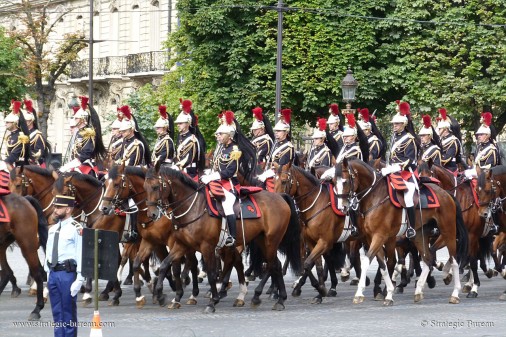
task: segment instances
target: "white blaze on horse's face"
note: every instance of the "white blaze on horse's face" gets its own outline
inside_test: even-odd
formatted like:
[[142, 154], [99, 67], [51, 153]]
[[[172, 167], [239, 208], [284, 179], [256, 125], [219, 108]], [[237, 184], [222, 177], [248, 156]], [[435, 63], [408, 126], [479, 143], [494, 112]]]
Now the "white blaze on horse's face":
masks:
[[[336, 182], [335, 187], [337, 194], [343, 194], [344, 192], [344, 183], [348, 180], [341, 178], [343, 177], [336, 177]], [[340, 197], [338, 199], [338, 208], [339, 210], [343, 210], [346, 205], [346, 207], [349, 205], [348, 198], [344, 198]]]

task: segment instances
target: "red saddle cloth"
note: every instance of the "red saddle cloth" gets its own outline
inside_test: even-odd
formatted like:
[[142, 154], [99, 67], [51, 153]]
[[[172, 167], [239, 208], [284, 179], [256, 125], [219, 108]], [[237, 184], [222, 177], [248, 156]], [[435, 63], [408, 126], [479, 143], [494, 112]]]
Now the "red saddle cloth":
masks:
[[339, 216], [345, 216], [345, 215], [342, 211], [338, 209], [338, 199], [335, 192], [334, 185], [331, 183], [325, 183], [326, 188], [329, 190], [331, 204], [333, 212]]
[[[239, 209], [239, 204], [237, 201], [234, 206], [234, 210], [237, 218], [240, 219], [242, 212], [242, 219], [255, 219], [261, 217], [261, 211], [255, 199], [251, 194], [263, 191], [261, 187], [245, 186], [241, 186], [240, 188], [241, 208], [241, 212]], [[215, 197], [214, 193], [212, 189], [212, 182], [206, 186], [205, 195], [206, 195], [207, 207], [209, 215], [216, 217], [223, 217], [224, 215], [223, 210], [221, 206], [217, 201]], [[214, 195], [212, 197], [210, 192]]]
[[271, 192], [275, 192], [274, 185], [274, 178], [272, 177], [265, 179], [265, 187], [267, 191]]
[[475, 178], [473, 178], [469, 183], [471, 187], [471, 188], [475, 203], [476, 206], [479, 207], [479, 201], [478, 196], [476, 190], [477, 183], [477, 179]]
[[[428, 185], [422, 182], [419, 182], [420, 193], [419, 196], [419, 201], [421, 204], [421, 208], [425, 209], [428, 208], [439, 208], [440, 206], [439, 200], [436, 194], [432, 188]], [[403, 182], [404, 190], [398, 190], [394, 187], [394, 183], [391, 183], [390, 177], [387, 177], [388, 187], [388, 191], [390, 199], [393, 205], [399, 208], [403, 208], [397, 196], [397, 192], [403, 193], [406, 188], [405, 184]], [[415, 206], [419, 206], [418, 205], [415, 200]]]

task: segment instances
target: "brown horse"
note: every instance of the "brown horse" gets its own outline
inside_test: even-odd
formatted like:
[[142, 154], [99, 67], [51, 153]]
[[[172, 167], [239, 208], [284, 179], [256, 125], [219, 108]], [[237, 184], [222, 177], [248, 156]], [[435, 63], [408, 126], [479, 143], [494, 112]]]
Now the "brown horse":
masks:
[[[133, 264], [134, 274], [134, 291], [136, 295], [137, 308], [142, 308], [145, 303], [145, 298], [141, 294], [141, 289], [139, 275], [141, 271], [140, 266], [142, 264], [145, 270], [149, 270], [149, 258], [154, 251], [160, 261], [168, 256], [166, 246], [167, 238], [169, 234], [167, 227], [154, 226], [153, 221], [147, 217], [146, 208], [146, 194], [143, 187], [146, 174], [146, 169], [138, 167], [130, 167], [123, 164], [113, 166], [109, 172], [106, 182], [106, 190], [100, 206], [101, 212], [108, 216], [112, 215], [115, 211], [128, 207], [128, 199], [132, 199], [138, 208], [137, 229], [142, 239], [135, 253], [135, 259]], [[192, 297], [186, 304], [197, 304], [195, 297], [199, 294], [198, 283], [198, 276], [197, 263], [194, 254], [187, 256], [188, 261], [187, 266], [192, 269], [194, 283]], [[122, 233], [124, 225], [112, 227], [105, 221], [98, 221], [93, 227], [112, 230]], [[174, 273], [178, 278], [181, 273], [179, 265], [175, 267], [180, 271]], [[148, 283], [151, 277], [145, 271], [146, 275], [145, 279]], [[178, 305], [174, 303], [174, 308]]]
[[8, 281], [13, 282], [13, 291], [12, 296], [19, 295], [14, 275], [7, 261], [6, 250], [13, 242], [17, 242], [24, 257], [28, 264], [31, 277], [33, 278], [37, 286], [37, 295], [36, 306], [29, 316], [28, 320], [38, 320], [41, 318], [40, 311], [44, 308], [42, 267], [41, 267], [38, 255], [39, 241], [37, 235], [47, 240], [47, 222], [43, 214], [41, 207], [35, 199], [31, 197], [23, 197], [13, 193], [0, 197], [3, 202], [10, 217], [10, 222], [0, 222], [0, 264], [2, 276], [0, 282], [0, 294], [2, 293]]
[[[169, 255], [162, 263], [160, 269], [160, 276], [155, 289], [160, 295], [163, 288], [162, 277], [172, 263], [182, 258], [188, 250], [200, 251], [207, 266], [208, 279], [211, 287], [211, 297], [205, 311], [214, 312], [219, 299], [216, 284], [217, 277], [216, 273], [215, 250], [219, 245], [222, 223], [222, 219], [209, 216], [207, 212], [207, 204], [204, 186], [198, 184], [182, 173], [163, 166], [158, 174], [146, 177], [145, 188], [148, 198], [148, 215], [158, 219], [160, 215], [159, 200], [159, 190], [162, 185], [167, 192], [168, 200], [160, 200], [160, 203], [168, 203], [169, 207], [164, 214], [172, 219], [173, 225], [177, 228], [170, 237], [173, 242]], [[287, 297], [281, 269], [281, 264], [277, 257], [278, 248], [286, 253], [294, 271], [298, 272], [300, 261], [300, 230], [295, 210], [289, 196], [270, 193], [265, 191], [255, 194], [256, 202], [261, 211], [262, 215], [259, 219], [246, 219], [238, 221], [237, 247], [243, 246], [253, 240], [263, 255], [252, 260], [267, 263], [267, 272], [274, 280], [280, 291], [279, 299], [272, 309], [279, 310], [284, 310], [284, 302]], [[256, 289], [252, 301], [252, 305], [258, 305], [262, 302], [259, 297], [268, 278], [264, 278]], [[242, 269], [238, 273], [241, 290], [244, 294], [247, 290]], [[236, 249], [230, 249], [239, 260], [241, 256]], [[157, 180], [161, 182], [153, 185], [149, 183]], [[245, 227], [240, 227], [243, 221]]]
[[344, 259], [344, 255], [341, 251], [342, 245], [338, 244], [347, 240], [351, 233], [351, 228], [345, 225], [346, 215], [339, 216], [332, 210], [329, 191], [327, 187], [312, 175], [299, 167], [288, 164], [281, 166], [274, 164], [274, 169], [276, 173], [274, 189], [279, 193], [286, 193], [293, 197], [299, 209], [299, 216], [301, 220], [303, 239], [310, 253], [306, 258], [304, 264], [305, 275], [299, 280], [293, 292], [297, 295], [305, 280], [304, 276], [309, 276], [316, 261], [324, 257], [330, 271], [331, 287], [327, 293], [324, 282], [323, 270], [317, 267], [318, 275], [318, 283], [315, 288], [319, 294], [313, 299], [313, 303], [321, 303], [323, 296], [336, 296], [337, 279], [335, 269], [341, 268], [343, 264], [335, 266], [333, 256]]
[[[359, 303], [364, 302], [365, 274], [373, 258], [376, 257], [387, 287], [387, 294], [383, 305], [392, 305], [394, 288], [385, 266], [384, 249], [393, 251], [395, 244], [395, 238], [399, 233], [401, 228], [402, 209], [396, 207], [389, 201], [387, 179], [379, 175], [372, 167], [360, 160], [345, 160], [336, 166], [336, 185], [343, 187], [343, 194], [349, 194], [350, 207], [356, 208], [359, 215], [359, 229], [369, 247], [368, 251], [361, 261], [363, 270], [353, 303]], [[422, 258], [422, 273], [417, 283], [414, 300], [419, 303], [423, 298], [423, 288], [430, 270], [434, 252], [443, 246], [441, 245], [428, 246], [430, 229], [436, 225], [448, 250], [454, 274], [458, 276], [458, 266], [457, 259], [467, 254], [467, 235], [458, 206], [450, 195], [433, 183], [431, 187], [438, 197], [441, 207], [432, 209], [425, 209], [416, 215], [416, 237], [412, 240], [420, 253]], [[454, 288], [449, 303], [459, 303], [460, 280], [455, 278]], [[459, 241], [459, 246], [457, 249], [457, 233]]]
[[[506, 214], [504, 210], [504, 205], [506, 198], [506, 189], [502, 186], [506, 186], [506, 166], [501, 165], [488, 170], [482, 170], [477, 167], [478, 179], [476, 189], [480, 203], [479, 212], [480, 216], [488, 221], [493, 221], [498, 226], [499, 232], [503, 233], [506, 232]], [[500, 300], [506, 300], [506, 290], [500, 295]]]
[[[441, 182], [441, 187], [450, 193], [455, 196], [461, 207], [462, 211], [463, 220], [468, 232], [468, 255], [461, 264], [465, 265], [469, 262], [471, 274], [469, 280], [464, 286], [462, 290], [464, 293], [468, 293], [467, 298], [476, 298], [478, 295], [478, 289], [481, 283], [480, 282], [478, 271], [478, 261], [484, 261], [491, 256], [490, 248], [493, 240], [493, 236], [489, 232], [484, 219], [479, 215], [479, 205], [477, 204], [473, 195], [471, 181], [464, 179], [458, 179], [450, 172], [443, 167], [438, 165], [431, 165], [423, 163], [418, 166], [419, 176], [426, 176], [430, 175]], [[486, 263], [482, 262], [482, 266], [483, 270], [488, 277], [492, 277], [494, 271], [486, 269]]]

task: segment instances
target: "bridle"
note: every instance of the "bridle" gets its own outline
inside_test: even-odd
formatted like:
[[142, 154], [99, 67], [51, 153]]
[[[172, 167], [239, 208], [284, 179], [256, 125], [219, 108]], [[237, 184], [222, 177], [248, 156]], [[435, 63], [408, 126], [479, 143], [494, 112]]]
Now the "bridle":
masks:
[[[130, 198], [132, 199], [142, 194], [146, 191], [136, 192], [132, 183], [126, 175], [123, 172], [120, 176], [121, 179], [115, 194], [113, 197], [108, 197], [105, 195], [110, 185], [114, 186], [114, 183], [110, 184], [106, 189], [101, 200], [109, 202], [112, 207], [118, 212], [125, 213], [133, 213], [139, 211], [138, 209], [131, 211], [131, 207], [124, 209], [123, 206], [126, 200]], [[128, 189], [126, 197], [122, 197], [122, 193], [126, 190], [128, 184]], [[134, 204], [136, 206], [142, 203], [146, 199], [142, 199]], [[129, 195], [131, 191], [134, 195]], [[142, 212], [148, 208], [141, 210]]]
[[[20, 185], [21, 189], [21, 195], [24, 196], [28, 195], [28, 187], [31, 186], [34, 191], [36, 191], [35, 190], [32, 179], [27, 177], [23, 170], [23, 172], [19, 175], [21, 179]], [[35, 199], [40, 200], [41, 200], [52, 191], [53, 184], [50, 184], [40, 191], [32, 195]], [[41, 211], [45, 212], [50, 208], [51, 208], [53, 204], [54, 196], [46, 208], [45, 208]]]
[[[104, 185], [102, 183], [101, 188], [98, 189], [87, 198], [82, 198], [73, 184], [72, 183], [73, 175], [68, 176], [64, 174], [61, 178], [71, 177], [67, 182], [66, 180], [64, 187], [68, 188], [67, 189], [67, 195], [72, 196], [77, 200], [82, 199], [82, 202], [77, 206], [79, 207], [74, 208], [74, 214], [80, 214], [83, 212], [85, 218], [94, 213], [98, 208], [104, 195], [105, 191]], [[97, 203], [93, 209], [88, 213], [84, 213], [84, 209], [87, 204], [93, 200], [97, 200]], [[99, 194], [100, 192], [100, 198], [96, 199]]]
[[[353, 168], [351, 164], [348, 163], [347, 170], [349, 177], [349, 194], [348, 192], [349, 209], [356, 211], [358, 210], [361, 201], [374, 190], [385, 177], [381, 176], [378, 180], [378, 173], [374, 170], [372, 170], [373, 178], [373, 182], [371, 186], [367, 187], [360, 191], [356, 192], [355, 189], [357, 188], [358, 190], [358, 184], [355, 188], [355, 182], [357, 178], [358, 172]], [[385, 201], [389, 199], [388, 193], [385, 198], [378, 203], [374, 205], [370, 208], [362, 212], [362, 217], [385, 202]]]

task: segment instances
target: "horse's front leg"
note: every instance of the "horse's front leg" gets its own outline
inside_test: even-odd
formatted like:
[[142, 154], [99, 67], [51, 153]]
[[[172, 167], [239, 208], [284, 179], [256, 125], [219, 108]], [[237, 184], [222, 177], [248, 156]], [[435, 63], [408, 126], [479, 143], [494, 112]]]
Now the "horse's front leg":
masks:
[[217, 271], [216, 258], [214, 250], [214, 247], [209, 246], [202, 250], [202, 255], [206, 264], [208, 281], [211, 289], [211, 294], [208, 305], [206, 306], [205, 313], [215, 313], [215, 305], [219, 302], [219, 298], [216, 284], [217, 276]]

